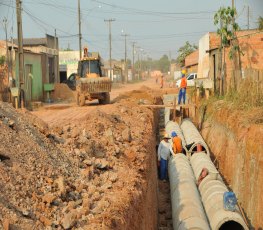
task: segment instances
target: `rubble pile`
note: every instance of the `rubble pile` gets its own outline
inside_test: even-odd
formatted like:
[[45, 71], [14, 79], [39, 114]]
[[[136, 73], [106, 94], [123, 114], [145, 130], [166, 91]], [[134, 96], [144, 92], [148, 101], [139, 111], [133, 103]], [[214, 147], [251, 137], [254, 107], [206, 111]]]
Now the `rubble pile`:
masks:
[[91, 229], [101, 229], [121, 227], [125, 225], [125, 217], [139, 211], [133, 208], [134, 201], [142, 201], [142, 192], [147, 188], [146, 183], [147, 163], [155, 147], [154, 126], [154, 117], [152, 111], [138, 106], [137, 99], [127, 100], [121, 99], [113, 105], [99, 107], [88, 115], [85, 120], [67, 124], [48, 130], [47, 125], [27, 112], [18, 112], [9, 105], [4, 103], [0, 103], [0, 136], [1, 140], [0, 151], [0, 224], [23, 229], [76, 229], [80, 228]]

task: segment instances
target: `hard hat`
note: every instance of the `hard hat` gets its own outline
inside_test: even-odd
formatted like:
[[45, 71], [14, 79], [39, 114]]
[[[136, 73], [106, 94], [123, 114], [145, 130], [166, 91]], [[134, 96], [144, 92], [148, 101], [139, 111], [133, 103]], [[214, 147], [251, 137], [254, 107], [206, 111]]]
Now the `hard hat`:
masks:
[[177, 135], [175, 131], [174, 130], [171, 134], [171, 137], [176, 137]]
[[186, 70], [184, 69], [181, 71], [184, 76], [186, 74]]
[[164, 139], [170, 139], [169, 135], [166, 133], [163, 138]]

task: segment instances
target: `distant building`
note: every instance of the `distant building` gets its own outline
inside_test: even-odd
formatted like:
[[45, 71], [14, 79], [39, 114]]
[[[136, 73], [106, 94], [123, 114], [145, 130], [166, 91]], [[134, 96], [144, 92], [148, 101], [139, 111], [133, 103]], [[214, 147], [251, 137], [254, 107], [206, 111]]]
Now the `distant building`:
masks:
[[[202, 37], [199, 41], [199, 49], [198, 78], [210, 78], [213, 82], [213, 86], [214, 90], [219, 90], [219, 83], [221, 66], [220, 38], [218, 34], [209, 32]], [[246, 69], [263, 69], [263, 31], [255, 30], [243, 30], [241, 31], [237, 31], [236, 35], [237, 35], [239, 45], [243, 54], [240, 55], [241, 67], [242, 73]], [[231, 80], [232, 71], [238, 68], [238, 64], [229, 59], [229, 55], [230, 47], [225, 47], [225, 79], [226, 85], [229, 85], [229, 81]]]
[[197, 73], [198, 69], [198, 63], [199, 55], [199, 51], [197, 50], [187, 56], [185, 59], [185, 67], [187, 71], [187, 73]]
[[77, 73], [79, 57], [79, 51], [59, 51], [59, 70], [60, 82], [62, 82], [66, 80], [72, 73]]
[[[25, 50], [27, 50], [32, 51], [32, 52], [41, 54], [41, 64], [43, 68], [42, 70], [43, 82], [44, 83], [54, 83], [59, 82], [59, 56], [58, 49], [59, 45], [58, 43], [58, 39], [53, 36], [46, 34], [46, 38], [24, 38], [23, 41], [23, 46]], [[15, 42], [17, 45], [17, 41], [15, 38]]]

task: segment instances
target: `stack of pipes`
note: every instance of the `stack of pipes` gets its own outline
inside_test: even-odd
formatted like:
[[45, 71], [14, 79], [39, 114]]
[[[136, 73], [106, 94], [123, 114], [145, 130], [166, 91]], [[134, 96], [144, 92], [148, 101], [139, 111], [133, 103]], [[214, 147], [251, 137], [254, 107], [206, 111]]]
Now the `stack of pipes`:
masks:
[[200, 198], [200, 196], [195, 183], [195, 179], [188, 158], [183, 154], [179, 153], [179, 154], [174, 155], [169, 159], [168, 169], [170, 181], [170, 188], [172, 204], [173, 228], [179, 230], [192, 229], [196, 229], [209, 230], [210, 228]]
[[[242, 216], [238, 207], [236, 206], [235, 211], [229, 211], [224, 209], [224, 193], [229, 191], [218, 171], [211, 160], [208, 147], [200, 134], [192, 122], [188, 119], [184, 119], [180, 127], [176, 122], [169, 121], [165, 123], [166, 132], [170, 135], [172, 131], [175, 131], [182, 140], [182, 145], [187, 152], [186, 146], [194, 142], [188, 151], [187, 156], [180, 154], [173, 155], [169, 161], [169, 166], [168, 166], [171, 190], [174, 229], [211, 229], [204, 224], [206, 219], [201, 213], [199, 208], [201, 203], [204, 207], [210, 226], [212, 230], [227, 229], [243, 229], [247, 230], [248, 228]], [[204, 168], [208, 170], [208, 175], [199, 183], [198, 187], [200, 194], [197, 192], [197, 182], [201, 173]], [[199, 228], [191, 224], [198, 215], [197, 223], [202, 223], [203, 228]], [[197, 144], [201, 145], [203, 151], [197, 153]], [[194, 199], [193, 203], [188, 201]], [[190, 213], [191, 218], [186, 215]], [[189, 218], [189, 221], [188, 221], [184, 218]]]

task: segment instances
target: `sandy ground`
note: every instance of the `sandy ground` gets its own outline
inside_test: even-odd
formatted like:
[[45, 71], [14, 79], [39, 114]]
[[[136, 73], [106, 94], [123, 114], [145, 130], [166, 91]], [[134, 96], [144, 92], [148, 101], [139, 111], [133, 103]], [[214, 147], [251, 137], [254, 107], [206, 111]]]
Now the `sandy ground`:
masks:
[[[90, 113], [95, 110], [102, 107], [107, 110], [112, 106], [108, 105], [99, 105], [97, 101], [87, 102], [86, 106], [82, 107], [77, 106], [76, 103], [63, 103], [45, 104], [43, 107], [36, 111], [31, 112], [40, 118], [47, 123], [50, 127], [62, 125], [71, 121], [79, 120], [84, 118]], [[165, 84], [164, 89], [160, 90], [160, 85], [155, 83], [155, 79], [148, 79], [142, 82], [124, 85], [121, 86], [121, 88], [113, 89], [110, 94], [111, 98], [111, 102], [114, 103], [114, 101], [117, 97], [126, 92], [137, 90], [144, 86], [145, 86], [153, 90], [161, 91], [164, 93], [171, 90], [173, 90], [166, 85]]]

